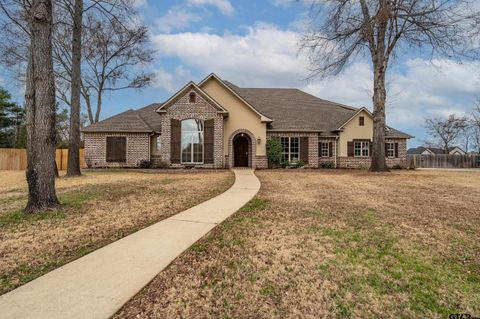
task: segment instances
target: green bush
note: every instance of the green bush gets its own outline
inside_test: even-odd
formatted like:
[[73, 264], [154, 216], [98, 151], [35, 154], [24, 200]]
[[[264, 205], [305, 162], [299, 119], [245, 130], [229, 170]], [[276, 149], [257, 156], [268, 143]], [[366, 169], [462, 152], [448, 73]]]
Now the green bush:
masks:
[[282, 150], [282, 146], [279, 138], [272, 138], [267, 140], [266, 147], [267, 154], [268, 164], [270, 168], [280, 166], [281, 162]]
[[326, 161], [328, 162], [322, 162], [320, 165], [321, 168], [330, 169], [334, 168], [335, 167], [334, 162], [330, 161]]

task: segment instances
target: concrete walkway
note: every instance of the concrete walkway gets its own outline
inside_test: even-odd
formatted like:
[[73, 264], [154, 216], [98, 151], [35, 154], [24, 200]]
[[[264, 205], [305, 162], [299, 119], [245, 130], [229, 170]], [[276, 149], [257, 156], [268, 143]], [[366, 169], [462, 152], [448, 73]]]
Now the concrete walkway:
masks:
[[252, 170], [235, 170], [235, 184], [224, 193], [218, 196], [106, 246], [30, 282], [0, 297], [0, 318], [70, 318], [108, 318], [147, 284], [179, 255], [218, 224], [234, 213], [255, 196], [261, 184]]

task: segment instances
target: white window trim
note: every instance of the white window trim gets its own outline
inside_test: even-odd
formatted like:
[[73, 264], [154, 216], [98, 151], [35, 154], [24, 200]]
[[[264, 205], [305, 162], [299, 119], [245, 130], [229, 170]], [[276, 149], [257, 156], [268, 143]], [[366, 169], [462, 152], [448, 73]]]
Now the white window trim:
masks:
[[[300, 137], [296, 136], [292, 137], [287, 137], [283, 136], [280, 138], [288, 139], [288, 158], [288, 162], [292, 162], [291, 142], [291, 139], [297, 139], [298, 143], [298, 155], [297, 159], [300, 160], [300, 153], [301, 155], [300, 146]], [[282, 145], [282, 160], [283, 158], [284, 153], [283, 150], [283, 143]]]
[[[354, 147], [353, 152], [354, 157], [361, 157], [365, 158], [370, 157], [370, 141], [354, 141]], [[360, 155], [356, 155], [356, 151], [355, 153], [357, 143], [361, 144], [360, 145]], [[363, 151], [366, 150], [368, 154], [369, 155], [363, 155]], [[365, 146], [366, 143], [366, 148]]]
[[[326, 157], [331, 157], [330, 150], [330, 142], [321, 142], [320, 147], [320, 153], [321, 157], [325, 158]], [[323, 154], [324, 146], [326, 146], [326, 151], [327, 155], [326, 156]]]
[[[393, 142], [387, 142], [387, 148], [386, 152], [387, 158], [395, 158], [395, 143]], [[389, 153], [390, 149], [392, 151], [392, 155], [390, 157]], [[389, 148], [392, 147], [392, 149]]]
[[[181, 145], [180, 150], [180, 163], [189, 165], [187, 164], [193, 165], [204, 164], [204, 121], [200, 119], [190, 118], [186, 119], [184, 119], [180, 121], [181, 134], [180, 145]], [[202, 129], [203, 127], [202, 136], [202, 161], [200, 162], [195, 162], [191, 161], [185, 162], [183, 160], [183, 150], [182, 146], [183, 136], [182, 122], [186, 120], [197, 120], [202, 122]], [[193, 161], [193, 144], [191, 144], [191, 158]]]

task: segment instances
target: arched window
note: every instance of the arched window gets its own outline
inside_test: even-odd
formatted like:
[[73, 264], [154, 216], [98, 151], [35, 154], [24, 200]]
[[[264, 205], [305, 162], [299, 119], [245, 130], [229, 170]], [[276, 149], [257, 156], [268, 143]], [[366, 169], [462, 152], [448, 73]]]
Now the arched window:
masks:
[[191, 92], [189, 95], [189, 103], [196, 103], [196, 94], [195, 92]]
[[203, 121], [195, 119], [186, 119], [181, 122], [181, 146], [182, 150], [181, 159], [182, 163], [203, 163], [203, 139], [204, 130]]

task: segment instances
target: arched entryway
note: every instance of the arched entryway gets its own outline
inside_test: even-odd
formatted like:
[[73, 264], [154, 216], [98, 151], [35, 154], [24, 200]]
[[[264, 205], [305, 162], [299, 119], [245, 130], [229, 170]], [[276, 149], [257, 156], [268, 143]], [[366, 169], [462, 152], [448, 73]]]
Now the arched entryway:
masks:
[[251, 139], [247, 134], [241, 133], [235, 136], [233, 140], [233, 161], [234, 167], [249, 167], [251, 162], [250, 160], [251, 154], [250, 150], [251, 148]]

